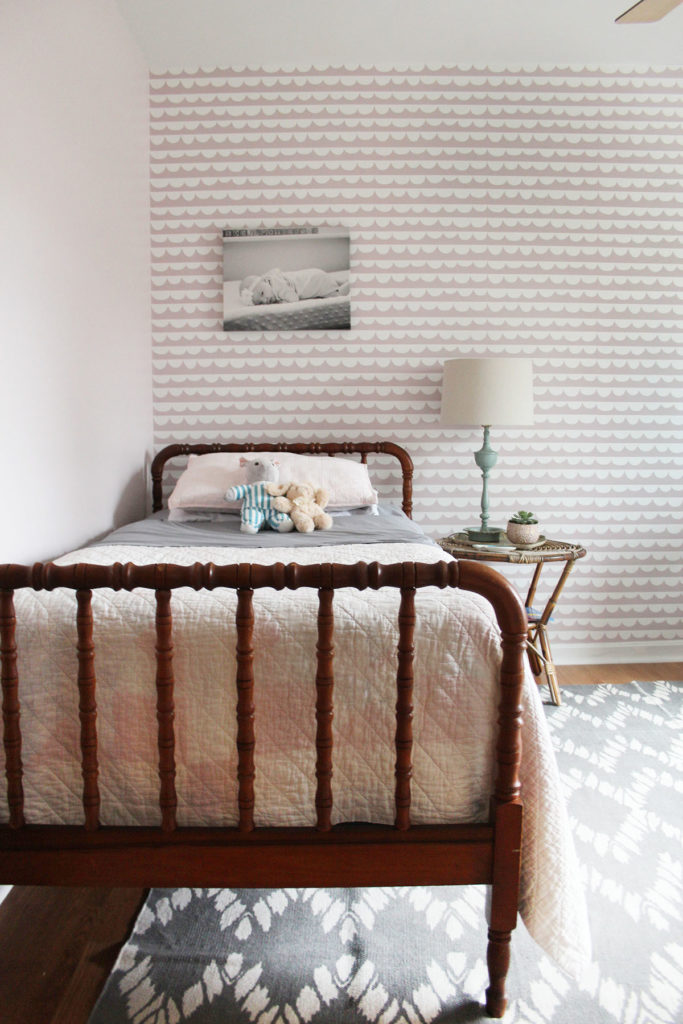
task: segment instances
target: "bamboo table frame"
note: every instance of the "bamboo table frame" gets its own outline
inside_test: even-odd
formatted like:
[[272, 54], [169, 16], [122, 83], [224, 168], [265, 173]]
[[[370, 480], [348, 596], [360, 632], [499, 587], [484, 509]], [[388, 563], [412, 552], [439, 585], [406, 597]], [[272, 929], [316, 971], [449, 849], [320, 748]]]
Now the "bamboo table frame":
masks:
[[[553, 705], [561, 706], [561, 696], [549, 638], [548, 625], [561, 593], [576, 560], [585, 556], [587, 552], [582, 546], [559, 541], [547, 540], [537, 547], [529, 549], [502, 550], [498, 551], [474, 547], [463, 534], [455, 534], [437, 541], [441, 547], [456, 558], [486, 562], [504, 562], [512, 564], [534, 564], [535, 568], [525, 602], [528, 623], [527, 652], [531, 669], [537, 680], [544, 672]], [[555, 587], [542, 612], [538, 613], [533, 610], [533, 602], [543, 566], [547, 562], [561, 562], [565, 563]]]

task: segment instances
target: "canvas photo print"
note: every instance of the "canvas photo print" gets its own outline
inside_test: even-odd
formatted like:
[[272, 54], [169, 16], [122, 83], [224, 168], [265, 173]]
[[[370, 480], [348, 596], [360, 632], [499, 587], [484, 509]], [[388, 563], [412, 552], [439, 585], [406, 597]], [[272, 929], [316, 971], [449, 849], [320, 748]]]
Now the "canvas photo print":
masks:
[[351, 329], [350, 293], [350, 240], [348, 230], [334, 227], [285, 227], [272, 228], [231, 228], [223, 230], [223, 327], [224, 331], [310, 330]]

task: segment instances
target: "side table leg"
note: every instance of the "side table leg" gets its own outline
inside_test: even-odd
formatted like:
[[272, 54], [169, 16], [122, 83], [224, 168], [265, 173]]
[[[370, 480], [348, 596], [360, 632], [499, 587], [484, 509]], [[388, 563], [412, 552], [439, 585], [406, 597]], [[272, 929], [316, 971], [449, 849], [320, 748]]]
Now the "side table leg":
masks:
[[545, 672], [553, 703], [558, 706], [562, 704], [559, 687], [551, 650], [547, 627], [565, 583], [573, 567], [573, 560], [568, 559], [554, 590], [536, 626], [536, 631], [541, 650], [541, 656], [544, 663]]
[[527, 654], [531, 670], [535, 677], [540, 676], [542, 671], [542, 664], [535, 643], [535, 635], [533, 626], [529, 626], [527, 638]]
[[543, 653], [543, 657], [545, 672], [553, 704], [559, 707], [562, 703], [557, 676], [553, 660], [548, 633], [545, 625], [539, 624], [537, 628], [540, 645]]
[[[531, 670], [534, 676], [538, 678], [541, 674], [542, 668], [543, 656], [537, 645], [537, 633], [534, 622], [529, 622], [527, 640], [527, 654]], [[525, 605], [528, 616], [532, 614], [532, 607], [543, 565], [543, 562], [539, 561], [536, 565], [526, 598]]]

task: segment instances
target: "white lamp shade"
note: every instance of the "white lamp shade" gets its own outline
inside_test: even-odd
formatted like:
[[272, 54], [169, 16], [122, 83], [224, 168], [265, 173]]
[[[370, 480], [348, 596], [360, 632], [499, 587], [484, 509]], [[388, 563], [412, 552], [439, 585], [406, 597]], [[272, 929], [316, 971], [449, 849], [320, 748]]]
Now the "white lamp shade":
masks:
[[498, 425], [503, 426], [531, 425], [533, 421], [533, 402], [532, 359], [487, 357], [488, 358], [458, 358], [444, 361], [444, 367], [441, 412], [441, 424], [448, 426]]

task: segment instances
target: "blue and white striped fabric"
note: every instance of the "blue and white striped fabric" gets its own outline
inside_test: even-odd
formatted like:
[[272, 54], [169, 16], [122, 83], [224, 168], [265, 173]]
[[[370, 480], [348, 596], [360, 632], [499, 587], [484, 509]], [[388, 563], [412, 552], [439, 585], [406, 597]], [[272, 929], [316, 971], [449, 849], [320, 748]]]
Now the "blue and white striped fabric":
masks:
[[268, 493], [265, 482], [257, 482], [252, 484], [236, 485], [230, 488], [226, 495], [229, 500], [236, 500], [243, 499], [241, 511], [241, 528], [244, 532], [257, 533], [265, 523], [273, 529], [280, 532], [289, 532], [293, 527], [293, 523], [288, 515], [275, 509], [273, 505], [275, 499]]

